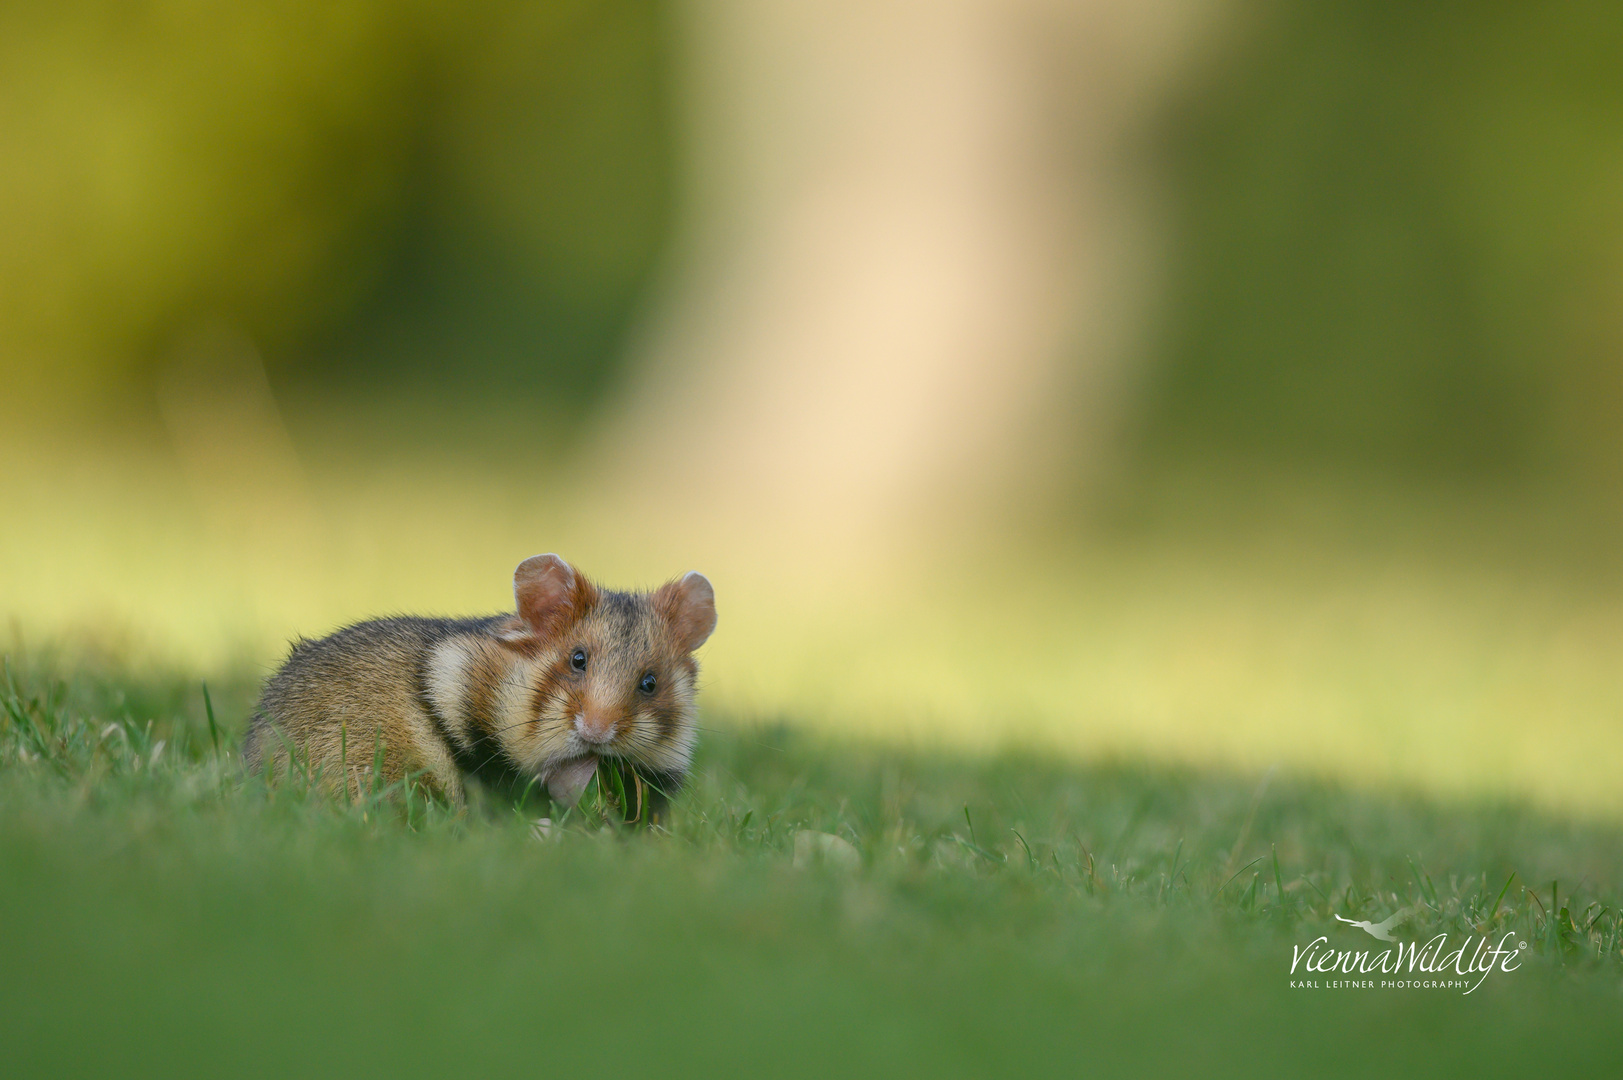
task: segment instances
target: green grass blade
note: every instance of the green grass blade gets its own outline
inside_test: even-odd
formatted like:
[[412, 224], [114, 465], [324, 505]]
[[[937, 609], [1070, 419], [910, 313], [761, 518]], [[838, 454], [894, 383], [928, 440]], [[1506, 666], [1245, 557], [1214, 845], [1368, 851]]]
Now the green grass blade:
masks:
[[1259, 856], [1246, 864], [1234, 872], [1213, 895], [1214, 900], [1231, 883], [1241, 874], [1263, 860], [1266, 856]]
[[215, 712], [207, 682], [203, 680], [201, 684], [207, 720], [214, 756], [218, 757], [220, 753], [219, 738], [219, 732]]
[[1513, 870], [1507, 878], [1504, 884], [1494, 902], [1490, 910], [1490, 916], [1496, 916], [1498, 912], [1500, 903], [1501, 903], [1517, 873]]

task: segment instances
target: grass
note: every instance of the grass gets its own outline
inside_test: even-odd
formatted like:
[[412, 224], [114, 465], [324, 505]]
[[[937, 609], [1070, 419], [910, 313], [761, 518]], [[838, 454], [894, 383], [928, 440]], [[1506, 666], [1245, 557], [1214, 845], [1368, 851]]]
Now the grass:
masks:
[[[733, 1075], [1249, 1075], [1309, 1066], [1318, 1075], [1615, 1072], [1623, 1050], [1616, 1014], [1623, 996], [1623, 832], [1510, 804], [1377, 796], [1280, 772], [1253, 775], [1119, 762], [1078, 764], [1032, 754], [950, 755], [890, 750], [785, 726], [709, 729], [691, 782], [662, 831], [618, 830], [574, 820], [540, 840], [531, 822], [498, 805], [462, 815], [401, 790], [373, 792], [345, 807], [292, 784], [272, 791], [239, 773], [231, 748], [254, 687], [247, 678], [203, 689], [188, 677], [13, 659], [0, 723], [0, 1031], [9, 1075], [424, 1075], [483, 1068], [564, 1074]], [[1320, 935], [1344, 950], [1379, 944], [1333, 917], [1377, 920], [1409, 909], [1399, 939], [1507, 933], [1528, 945], [1515, 972], [1496, 972], [1478, 989], [1290, 989], [1292, 952]], [[796, 834], [808, 830], [843, 837], [861, 861], [795, 864]]]

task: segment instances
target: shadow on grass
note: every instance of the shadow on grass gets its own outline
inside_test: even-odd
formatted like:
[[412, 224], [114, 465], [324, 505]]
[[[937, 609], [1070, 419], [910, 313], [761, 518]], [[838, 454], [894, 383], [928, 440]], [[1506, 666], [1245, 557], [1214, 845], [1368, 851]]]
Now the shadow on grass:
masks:
[[[1080, 1072], [1229, 1075], [1311, 1066], [1321, 1075], [1434, 1073], [1443, 1048], [1450, 1072], [1559, 1066], [1596, 1076], [1623, 1051], [1616, 1024], [1623, 833], [1498, 804], [1459, 806], [1364, 793], [1283, 776], [1251, 777], [1123, 763], [1076, 765], [1013, 752], [986, 759], [900, 752], [828, 740], [792, 727], [711, 730], [666, 832], [567, 827], [543, 843], [516, 814], [382, 813], [383, 804], [341, 807], [291, 786], [267, 790], [214, 751], [201, 691], [188, 679], [81, 669], [55, 684], [34, 668], [8, 686], [0, 736], [0, 950], [0, 1030], [12, 1075], [431, 1074], [463, 1069], [640, 1070], [669, 1075], [989, 1075]], [[1321, 934], [1345, 950], [1378, 944], [1333, 916], [1378, 920], [1401, 910], [1401, 938], [1507, 934], [1529, 942], [1524, 962], [1468, 995], [1451, 988], [1290, 987], [1292, 952]], [[843, 836], [861, 855], [857, 868], [793, 866], [794, 835], [805, 828]], [[231, 744], [254, 687], [242, 679], [212, 694]]]

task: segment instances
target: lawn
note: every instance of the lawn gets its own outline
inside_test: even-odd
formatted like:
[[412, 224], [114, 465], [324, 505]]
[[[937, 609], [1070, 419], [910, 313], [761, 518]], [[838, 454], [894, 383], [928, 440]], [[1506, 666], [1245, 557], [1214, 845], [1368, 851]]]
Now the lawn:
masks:
[[[711, 716], [693, 778], [662, 832], [618, 830], [578, 814], [544, 839], [512, 808], [488, 804], [464, 816], [394, 791], [341, 807], [291, 785], [272, 791], [239, 773], [232, 750], [255, 686], [248, 676], [212, 686], [218, 750], [199, 682], [110, 663], [12, 656], [0, 726], [0, 1031], [9, 1075], [434, 1075], [478, 1069], [565, 1075], [1206, 1075], [1617, 1074], [1623, 1063], [1623, 830], [1510, 802], [1371, 793], [1278, 770], [1253, 773], [1013, 751], [923, 753], [747, 717]], [[1378, 921], [1402, 909], [1399, 940], [1510, 934], [1515, 970], [1493, 970], [1478, 988], [1336, 988], [1291, 989], [1293, 953], [1321, 935], [1345, 950], [1383, 945], [1333, 916]], [[843, 837], [858, 858], [794, 859], [802, 830]]]

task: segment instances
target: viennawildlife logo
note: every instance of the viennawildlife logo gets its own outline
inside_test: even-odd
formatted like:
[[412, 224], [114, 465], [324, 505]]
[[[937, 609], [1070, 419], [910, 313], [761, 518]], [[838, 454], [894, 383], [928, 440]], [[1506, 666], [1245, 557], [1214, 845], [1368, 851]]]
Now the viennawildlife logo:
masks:
[[[1520, 953], [1528, 947], [1525, 940], [1517, 941], [1515, 932], [1507, 932], [1494, 942], [1486, 935], [1467, 935], [1456, 944], [1448, 933], [1440, 933], [1426, 941], [1403, 941], [1394, 936], [1391, 930], [1407, 919], [1409, 911], [1401, 910], [1379, 923], [1335, 917], [1363, 940], [1332, 944], [1328, 935], [1320, 935], [1305, 946], [1293, 946], [1290, 987], [1294, 989], [1429, 989], [1474, 993], [1493, 973], [1515, 971], [1520, 965]], [[1385, 948], [1368, 943], [1368, 937], [1388, 944]]]

